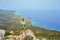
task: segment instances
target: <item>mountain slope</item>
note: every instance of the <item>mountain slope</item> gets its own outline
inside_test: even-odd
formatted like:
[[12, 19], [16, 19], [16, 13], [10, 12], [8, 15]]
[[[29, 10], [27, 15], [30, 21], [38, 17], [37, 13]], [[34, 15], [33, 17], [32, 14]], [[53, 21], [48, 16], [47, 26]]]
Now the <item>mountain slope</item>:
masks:
[[0, 28], [4, 28], [5, 30], [5, 26], [6, 27], [12, 23], [14, 22], [14, 17], [13, 19], [14, 11], [2, 10], [0, 8]]
[[[19, 34], [21, 30], [20, 22], [16, 19], [16, 16], [20, 17], [19, 16], [15, 14], [14, 15], [15, 11], [5, 10], [1, 10], [0, 8], [0, 29], [4, 29], [8, 32], [12, 30], [17, 34]], [[29, 27], [27, 25], [27, 29], [28, 29], [32, 30], [35, 35], [40, 38], [40, 37], [44, 37], [48, 38], [52, 37], [53, 38], [59, 39], [60, 35], [60, 32], [53, 30], [47, 30], [44, 28], [39, 27], [32, 25]], [[7, 32], [6, 35], [8, 35]]]

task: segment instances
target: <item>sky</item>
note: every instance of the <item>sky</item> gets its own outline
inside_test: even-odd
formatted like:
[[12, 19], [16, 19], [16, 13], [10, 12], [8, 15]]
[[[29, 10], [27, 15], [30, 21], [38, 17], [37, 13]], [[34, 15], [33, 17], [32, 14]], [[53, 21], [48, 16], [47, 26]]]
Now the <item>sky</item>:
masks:
[[0, 9], [11, 10], [17, 11], [16, 12], [16, 14], [23, 16], [21, 17], [26, 17], [30, 16], [31, 20], [33, 21], [35, 25], [42, 26], [43, 26], [47, 29], [55, 30], [60, 31], [60, 0], [0, 0]]

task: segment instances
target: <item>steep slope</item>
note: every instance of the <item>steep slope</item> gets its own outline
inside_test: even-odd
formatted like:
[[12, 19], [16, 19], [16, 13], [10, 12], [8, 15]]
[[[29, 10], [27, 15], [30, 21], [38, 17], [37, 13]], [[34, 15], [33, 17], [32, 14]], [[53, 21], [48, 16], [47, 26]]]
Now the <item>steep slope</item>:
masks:
[[13, 19], [14, 13], [14, 11], [9, 11], [11, 10], [7, 11], [9, 10], [1, 10], [0, 8], [0, 28], [2, 28], [6, 29], [7, 26], [14, 22], [14, 17]]
[[[14, 15], [15, 11], [7, 10], [1, 10], [0, 8], [0, 29], [6, 29], [6, 31], [8, 31], [8, 32], [12, 30], [17, 34], [19, 34], [21, 29], [20, 23], [16, 18], [16, 16], [20, 17], [19, 16], [15, 14]], [[44, 36], [42, 37], [50, 38], [50, 37], [54, 38], [59, 39], [60, 35], [60, 32], [53, 30], [47, 30], [44, 28], [39, 27], [32, 25], [29, 27], [27, 25], [27, 29], [31, 29], [34, 33], [36, 36], [40, 37]], [[7, 33], [5, 34], [8, 35]]]

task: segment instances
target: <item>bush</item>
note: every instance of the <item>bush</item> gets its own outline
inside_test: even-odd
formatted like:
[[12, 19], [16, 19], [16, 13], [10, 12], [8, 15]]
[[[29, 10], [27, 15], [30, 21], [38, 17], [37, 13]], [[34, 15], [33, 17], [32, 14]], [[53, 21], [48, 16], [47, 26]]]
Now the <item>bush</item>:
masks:
[[26, 40], [33, 40], [33, 37], [29, 36], [27, 36], [23, 39]]

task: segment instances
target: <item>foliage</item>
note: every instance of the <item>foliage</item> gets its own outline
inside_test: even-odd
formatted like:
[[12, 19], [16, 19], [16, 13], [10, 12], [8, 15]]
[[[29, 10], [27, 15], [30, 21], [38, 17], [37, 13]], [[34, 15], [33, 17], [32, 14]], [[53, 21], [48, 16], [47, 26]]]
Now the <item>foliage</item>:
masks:
[[[11, 11], [3, 10], [1, 11], [0, 9], [0, 29], [5, 29], [6, 31], [5, 37], [6, 36], [11, 34], [9, 33], [12, 29], [14, 31], [16, 35], [19, 35], [22, 28], [19, 21], [16, 19], [16, 16], [19, 16], [13, 13], [16, 11]], [[29, 26], [25, 25], [27, 26], [26, 29], [28, 29], [32, 30], [35, 35], [36, 36], [41, 39], [44, 38], [46, 38], [48, 40], [60, 40], [60, 32], [53, 30], [47, 30], [44, 28], [42, 28], [37, 26], [31, 25]], [[26, 36], [26, 38], [27, 38], [27, 37]]]

